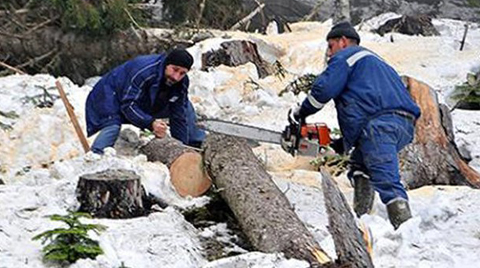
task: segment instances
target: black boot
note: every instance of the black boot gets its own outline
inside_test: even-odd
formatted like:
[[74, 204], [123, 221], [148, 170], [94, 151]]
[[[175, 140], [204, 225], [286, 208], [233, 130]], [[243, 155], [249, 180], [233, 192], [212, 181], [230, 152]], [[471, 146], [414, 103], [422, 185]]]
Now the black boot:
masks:
[[408, 201], [403, 199], [398, 199], [387, 205], [387, 210], [390, 222], [394, 227], [394, 229], [398, 229], [399, 226], [404, 222], [411, 218], [411, 212], [409, 206]]
[[371, 212], [373, 206], [375, 194], [373, 188], [370, 184], [369, 177], [368, 175], [360, 171], [356, 171], [353, 175], [354, 196], [353, 205], [354, 210], [358, 218], [364, 214], [367, 214]]

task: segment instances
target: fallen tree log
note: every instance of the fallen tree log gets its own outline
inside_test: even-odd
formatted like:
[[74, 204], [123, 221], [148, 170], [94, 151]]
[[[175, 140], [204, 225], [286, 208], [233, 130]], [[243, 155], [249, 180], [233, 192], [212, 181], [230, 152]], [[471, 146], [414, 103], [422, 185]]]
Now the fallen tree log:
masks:
[[89, 213], [95, 217], [102, 218], [129, 218], [141, 216], [145, 214], [145, 209], [143, 205], [143, 199], [145, 196], [145, 192], [142, 187], [140, 177], [131, 170], [107, 170], [97, 173], [82, 175], [79, 179], [76, 190], [76, 195], [77, 199], [80, 203], [79, 211]]
[[334, 267], [330, 259], [318, 244], [295, 213], [288, 200], [275, 184], [263, 166], [253, 153], [247, 144], [232, 137], [220, 135], [209, 135], [204, 143], [204, 154], [205, 164], [212, 178], [222, 197], [230, 207], [251, 244], [257, 249], [263, 252], [283, 252], [286, 257], [306, 260], [314, 267]]
[[[330, 227], [336, 246], [339, 259], [333, 262], [321, 248], [299, 218], [286, 197], [278, 188], [261, 163], [254, 154], [246, 142], [229, 136], [209, 134], [203, 145], [205, 167], [210, 174], [220, 194], [234, 214], [242, 230], [254, 248], [263, 252], [283, 252], [286, 257], [306, 260], [314, 267], [373, 267], [364, 242], [346, 201], [332, 181], [325, 182], [323, 187], [329, 215]], [[141, 149], [150, 161], [159, 161], [168, 165], [177, 157], [192, 151], [178, 142], [165, 139], [154, 139]], [[330, 179], [324, 174], [326, 180]]]
[[144, 146], [140, 148], [140, 152], [146, 155], [148, 160], [153, 162], [158, 161], [164, 164], [169, 168], [171, 181], [178, 194], [184, 197], [189, 196], [196, 197], [201, 195], [207, 191], [211, 185], [211, 180], [205, 170], [203, 163], [202, 155], [194, 150], [190, 147], [185, 146], [180, 142], [172, 138], [165, 137], [167, 138], [159, 139], [155, 138]]
[[440, 35], [432, 23], [432, 18], [427, 15], [426, 14], [413, 16], [405, 15], [399, 18], [390, 19], [386, 23], [379, 27], [376, 31], [378, 33], [382, 36], [387, 33], [392, 32], [396, 32], [409, 35], [437, 36]]
[[401, 152], [400, 157], [401, 176], [406, 185], [410, 189], [417, 188], [426, 185], [467, 185], [476, 188], [480, 188], [480, 174], [473, 169], [468, 164], [461, 156], [455, 143], [451, 118], [448, 107], [439, 103], [435, 91], [425, 84], [409, 77], [403, 77], [411, 96], [421, 109], [422, 116], [417, 120], [414, 141]]
[[351, 268], [374, 268], [372, 261], [368, 252], [366, 244], [361, 233], [356, 224], [355, 218], [352, 213], [347, 201], [344, 196], [331, 178], [328, 171], [321, 169], [322, 179], [322, 188], [324, 196], [325, 204], [329, 218], [329, 224], [328, 228], [333, 238], [337, 255], [338, 257], [337, 262], [346, 264], [347, 262]]

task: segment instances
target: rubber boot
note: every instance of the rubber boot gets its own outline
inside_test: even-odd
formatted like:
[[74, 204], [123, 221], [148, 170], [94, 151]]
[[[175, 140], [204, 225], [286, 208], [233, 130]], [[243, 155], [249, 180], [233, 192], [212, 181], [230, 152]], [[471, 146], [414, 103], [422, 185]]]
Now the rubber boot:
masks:
[[411, 212], [409, 206], [408, 201], [403, 199], [399, 199], [392, 202], [387, 205], [387, 210], [389, 218], [389, 219], [395, 230], [398, 229], [401, 224], [411, 218]]
[[375, 194], [373, 187], [370, 185], [369, 176], [362, 172], [355, 172], [353, 176], [354, 195], [353, 206], [355, 212], [358, 218], [364, 214], [367, 214], [371, 212], [373, 206]]

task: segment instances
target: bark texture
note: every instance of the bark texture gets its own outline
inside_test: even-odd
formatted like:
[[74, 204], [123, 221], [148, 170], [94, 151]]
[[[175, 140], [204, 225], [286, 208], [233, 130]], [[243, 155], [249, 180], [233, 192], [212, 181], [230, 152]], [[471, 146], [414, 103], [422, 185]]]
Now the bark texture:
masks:
[[108, 170], [100, 172], [81, 176], [77, 185], [76, 193], [77, 199], [81, 205], [79, 211], [87, 212], [98, 218], [130, 218], [144, 215], [145, 211], [142, 199], [145, 193], [141, 185], [140, 177], [131, 170]]
[[422, 114], [416, 123], [416, 129], [414, 141], [401, 152], [400, 157], [402, 177], [408, 188], [416, 188], [426, 185], [438, 184], [443, 185], [467, 185], [476, 188], [480, 188], [480, 174], [468, 165], [461, 156], [455, 143], [452, 128], [451, 117], [448, 108], [444, 105], [438, 103], [437, 95], [429, 86], [410, 77], [403, 77], [412, 97], [421, 109]]
[[328, 228], [333, 237], [337, 255], [338, 257], [337, 262], [350, 265], [347, 267], [358, 268], [372, 268], [374, 267], [370, 256], [367, 251], [367, 246], [360, 231], [356, 225], [355, 219], [345, 198], [330, 176], [328, 172], [322, 169], [322, 187], [325, 199], [325, 203], [329, 219], [329, 224]]
[[271, 74], [272, 72], [269, 67], [268, 63], [261, 58], [258, 52], [257, 45], [253, 42], [242, 40], [236, 40], [234, 41], [229, 41], [221, 43], [221, 49], [205, 53], [202, 56], [202, 70], [206, 70], [210, 67], [218, 66], [222, 64], [228, 66], [237, 66], [245, 64], [249, 62], [254, 63], [257, 69], [258, 75], [261, 79]]
[[376, 32], [383, 36], [386, 33], [392, 32], [396, 32], [411, 35], [436, 36], [440, 35], [432, 23], [432, 19], [428, 15], [424, 15], [410, 16], [406, 15], [399, 18], [389, 20], [383, 25], [378, 28]]
[[204, 157], [206, 166], [222, 197], [232, 210], [242, 229], [254, 247], [263, 252], [283, 252], [287, 257], [306, 260], [311, 263], [313, 267], [331, 267], [330, 260], [295, 213], [291, 205], [284, 195], [275, 184], [270, 176], [251, 150], [245, 141], [222, 135], [209, 135], [204, 143]]
[[195, 151], [189, 147], [181, 145], [183, 144], [175, 139], [167, 137], [161, 139], [157, 138], [153, 139], [140, 149], [140, 152], [147, 156], [148, 161], [154, 162], [158, 161], [166, 165], [170, 168], [175, 160], [180, 156], [185, 153], [194, 153]]
[[162, 139], [154, 139], [141, 148], [140, 152], [146, 155], [148, 160], [153, 162], [158, 161], [166, 165], [170, 171], [170, 176], [172, 184], [181, 196], [191, 196], [196, 197], [201, 195], [207, 191], [211, 185], [211, 180], [205, 170], [203, 163], [202, 155], [197, 152], [190, 147], [184, 146], [182, 143], [175, 139], [166, 137]]

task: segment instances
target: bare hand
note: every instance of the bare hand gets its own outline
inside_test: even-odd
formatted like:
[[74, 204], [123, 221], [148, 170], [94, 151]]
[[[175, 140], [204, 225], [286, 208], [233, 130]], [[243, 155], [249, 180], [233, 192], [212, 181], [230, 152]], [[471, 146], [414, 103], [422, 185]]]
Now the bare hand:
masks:
[[152, 127], [154, 135], [158, 138], [164, 138], [166, 135], [167, 127], [168, 127], [166, 123], [164, 121], [157, 119], [156, 120], [152, 122]]

